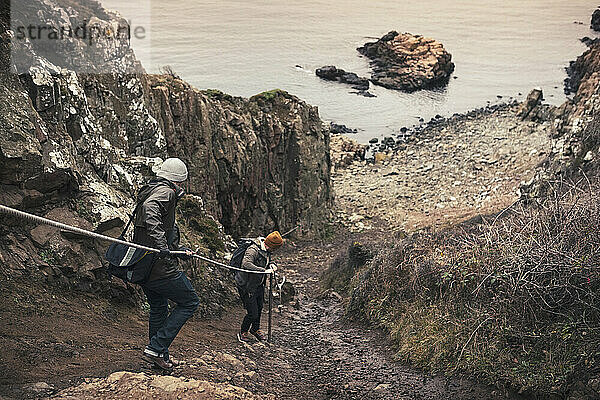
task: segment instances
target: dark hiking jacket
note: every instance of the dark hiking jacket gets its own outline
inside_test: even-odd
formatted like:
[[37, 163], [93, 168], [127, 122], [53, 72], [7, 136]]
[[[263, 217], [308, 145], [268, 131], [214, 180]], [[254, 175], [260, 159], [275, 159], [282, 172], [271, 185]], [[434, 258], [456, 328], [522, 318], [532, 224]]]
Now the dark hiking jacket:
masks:
[[[133, 241], [138, 244], [158, 249], [180, 250], [180, 233], [175, 221], [175, 210], [178, 199], [184, 191], [165, 178], [155, 178], [142, 188], [138, 196], [138, 202], [143, 201], [140, 205], [136, 216]], [[180, 272], [178, 260], [174, 256], [160, 259], [156, 259], [148, 281], [175, 278]]]
[[[253, 244], [249, 246], [245, 253], [242, 261], [241, 268], [247, 270], [260, 271], [264, 271], [267, 269], [270, 262], [270, 256], [268, 252], [261, 249], [261, 239], [254, 239]], [[266, 274], [256, 274], [237, 271], [235, 275], [235, 278], [237, 286], [249, 293], [254, 293], [262, 285], [266, 282]]]

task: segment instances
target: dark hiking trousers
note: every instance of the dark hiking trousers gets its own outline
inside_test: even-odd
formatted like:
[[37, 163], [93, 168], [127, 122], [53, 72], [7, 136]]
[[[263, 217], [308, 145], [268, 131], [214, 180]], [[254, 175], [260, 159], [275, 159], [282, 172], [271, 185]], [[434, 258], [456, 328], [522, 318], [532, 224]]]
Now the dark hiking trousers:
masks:
[[[164, 279], [147, 282], [142, 287], [150, 306], [149, 321], [149, 333], [150, 341], [148, 347], [160, 354], [164, 354], [166, 359], [168, 359], [168, 349], [172, 342], [175, 338], [186, 321], [192, 316], [199, 306], [199, 299], [189, 280], [183, 272], [180, 272], [177, 277], [169, 279]], [[169, 315], [168, 303], [168, 299], [177, 304]]]
[[264, 297], [264, 285], [260, 285], [254, 293], [249, 293], [244, 289], [238, 287], [238, 291], [244, 307], [246, 309], [247, 313], [242, 322], [241, 328], [241, 332], [255, 332], [260, 329], [260, 320], [263, 307]]

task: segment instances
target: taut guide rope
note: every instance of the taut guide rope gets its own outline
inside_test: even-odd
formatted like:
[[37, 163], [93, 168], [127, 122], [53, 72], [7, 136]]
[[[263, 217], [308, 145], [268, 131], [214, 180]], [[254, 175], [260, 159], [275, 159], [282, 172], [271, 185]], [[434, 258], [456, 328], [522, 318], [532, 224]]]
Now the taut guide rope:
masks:
[[[92, 232], [79, 228], [71, 226], [31, 214], [2, 205], [0, 205], [0, 212], [24, 219], [54, 227], [63, 230], [79, 234], [88, 237], [107, 241], [120, 244], [154, 253], [159, 253], [160, 250], [129, 242]], [[191, 256], [193, 257], [225, 269], [256, 274], [263, 274], [268, 275], [274, 272], [270, 269], [263, 271], [256, 271], [241, 269], [195, 254]], [[183, 251], [170, 251], [169, 253], [173, 255], [180, 255], [187, 253]]]

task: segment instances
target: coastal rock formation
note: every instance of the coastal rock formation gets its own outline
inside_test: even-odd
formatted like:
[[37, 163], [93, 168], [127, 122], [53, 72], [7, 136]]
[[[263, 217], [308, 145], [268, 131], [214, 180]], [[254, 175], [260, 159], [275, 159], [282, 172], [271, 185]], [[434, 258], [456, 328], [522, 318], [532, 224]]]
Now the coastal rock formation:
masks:
[[329, 134], [323, 127], [316, 108], [283, 91], [277, 90], [260, 94], [249, 99], [228, 96], [217, 91], [200, 91], [181, 80], [168, 76], [150, 76], [151, 91], [148, 98], [160, 127], [165, 134], [169, 153], [178, 155], [190, 165], [190, 190], [202, 195], [207, 209], [217, 217], [227, 231], [235, 235], [257, 235], [274, 228], [285, 230], [300, 224], [306, 235], [316, 234], [329, 217], [326, 205], [331, 203], [329, 145]]
[[[565, 87], [564, 90], [566, 95], [576, 94], [582, 81], [588, 81], [595, 73], [600, 72], [600, 66], [597, 61], [600, 59], [600, 46], [595, 42], [589, 42], [589, 48], [585, 52], [574, 61], [570, 62], [566, 70], [568, 76], [564, 82]], [[582, 93], [578, 98], [589, 97], [589, 93]], [[589, 87], [585, 90], [589, 92]]]
[[324, 80], [335, 81], [347, 84], [352, 85], [352, 88], [358, 90], [357, 94], [367, 97], [376, 97], [367, 91], [370, 85], [368, 78], [359, 77], [356, 73], [347, 72], [334, 66], [324, 66], [316, 70], [316, 75]]
[[341, 124], [338, 124], [331, 122], [329, 126], [329, 130], [332, 135], [343, 134], [353, 134], [358, 132], [359, 131], [355, 128], [350, 128], [345, 125]]
[[539, 170], [535, 178], [526, 183], [521, 189], [524, 197], [533, 198], [543, 195], [549, 183], [565, 178], [578, 179], [584, 172], [587, 176], [598, 174], [600, 166], [600, 43], [593, 43], [588, 50], [572, 62], [569, 70], [570, 78], [565, 83], [565, 91], [575, 90], [575, 95], [556, 110], [556, 117], [553, 125], [552, 138], [552, 149], [547, 160]]
[[129, 25], [127, 21], [114, 11], [104, 9], [99, 1], [91, 0], [83, 0], [75, 2], [64, 2], [53, 0], [30, 0], [10, 3], [10, 9], [2, 9], [3, 16], [10, 17], [10, 25], [15, 30], [11, 37], [13, 71], [19, 74], [29, 74], [32, 66], [52, 73], [61, 74], [61, 68], [82, 73], [105, 74], [136, 74], [145, 72], [142, 65], [136, 58], [133, 50], [129, 45], [129, 35], [125, 33]]
[[[226, 230], [235, 235], [257, 234], [272, 229], [288, 229], [299, 223], [303, 227], [295, 233], [306, 237], [318, 235], [327, 223], [332, 194], [329, 185], [329, 132], [323, 129], [317, 109], [284, 92], [277, 91], [261, 94], [250, 100], [231, 97], [211, 90], [203, 93], [170, 76], [147, 76], [126, 41], [110, 42], [91, 57], [84, 50], [84, 44], [71, 37], [52, 55], [32, 41], [14, 41], [11, 49], [21, 55], [11, 59], [9, 44], [14, 34], [5, 20], [0, 28], [0, 118], [0, 203], [36, 214], [68, 222], [104, 234], [116, 236], [127, 220], [138, 189], [152, 175], [151, 168], [167, 156], [180, 156], [191, 166], [189, 189], [200, 196], [187, 202], [187, 207], [198, 221], [184, 233], [185, 239], [196, 236], [202, 252], [214, 258], [225, 255]], [[0, 261], [7, 266], [0, 272], [12, 277], [27, 276], [73, 289], [104, 293], [130, 301], [139, 290], [107, 278], [102, 259], [107, 244], [66, 235], [55, 229], [39, 228], [30, 223], [2, 216], [4, 222], [0, 228]], [[118, 15], [101, 9], [97, 1], [85, 0], [62, 7], [62, 2], [40, 1], [26, 3], [39, 8], [32, 16], [49, 23], [53, 21], [79, 23], [93, 16], [95, 23], [109, 25], [123, 22]], [[216, 295], [231, 299], [233, 295], [224, 283], [228, 274], [187, 265], [206, 288], [214, 289]], [[81, 69], [93, 72], [99, 55], [108, 61], [100, 73], [81, 73]], [[216, 313], [226, 305], [209, 301], [205, 313]]]
[[541, 88], [534, 88], [528, 95], [526, 99], [517, 111], [517, 116], [523, 120], [527, 119], [532, 120], [537, 116], [536, 110], [537, 106], [541, 104], [543, 97], [543, 93]]
[[369, 90], [369, 80], [366, 78], [358, 77], [358, 75], [354, 73], [344, 71], [343, 69], [339, 69], [334, 66], [324, 66], [316, 70], [316, 75], [321, 78], [326, 80], [335, 81], [352, 85], [354, 89], [361, 90]]
[[595, 31], [600, 31], [600, 9], [596, 9], [592, 15], [590, 28], [594, 30]]
[[338, 169], [347, 167], [355, 161], [364, 161], [366, 151], [368, 146], [360, 144], [356, 141], [342, 135], [336, 135], [331, 138], [331, 146], [332, 172]]
[[371, 81], [376, 84], [387, 88], [401, 90], [410, 92], [435, 87], [445, 84], [454, 70], [454, 64], [451, 55], [444, 49], [443, 45], [433, 39], [407, 33], [400, 34], [392, 30], [376, 42], [367, 43], [362, 47], [358, 48], [359, 52], [371, 59], [371, 63], [373, 70]]

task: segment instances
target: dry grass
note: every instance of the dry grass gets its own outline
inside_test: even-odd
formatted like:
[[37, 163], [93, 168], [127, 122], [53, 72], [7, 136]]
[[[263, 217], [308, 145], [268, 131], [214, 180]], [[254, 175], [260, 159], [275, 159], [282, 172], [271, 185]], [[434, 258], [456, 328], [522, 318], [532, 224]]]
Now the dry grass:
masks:
[[600, 183], [583, 181], [576, 185], [562, 185], [541, 203], [534, 206], [515, 205], [501, 215], [479, 225], [457, 227], [440, 232], [419, 233], [380, 250], [373, 260], [354, 277], [348, 311], [351, 317], [369, 320], [388, 329], [397, 345], [398, 357], [426, 369], [449, 373], [460, 371], [476, 375], [490, 383], [505, 385], [527, 392], [562, 394], [573, 384], [600, 372], [600, 190]]

